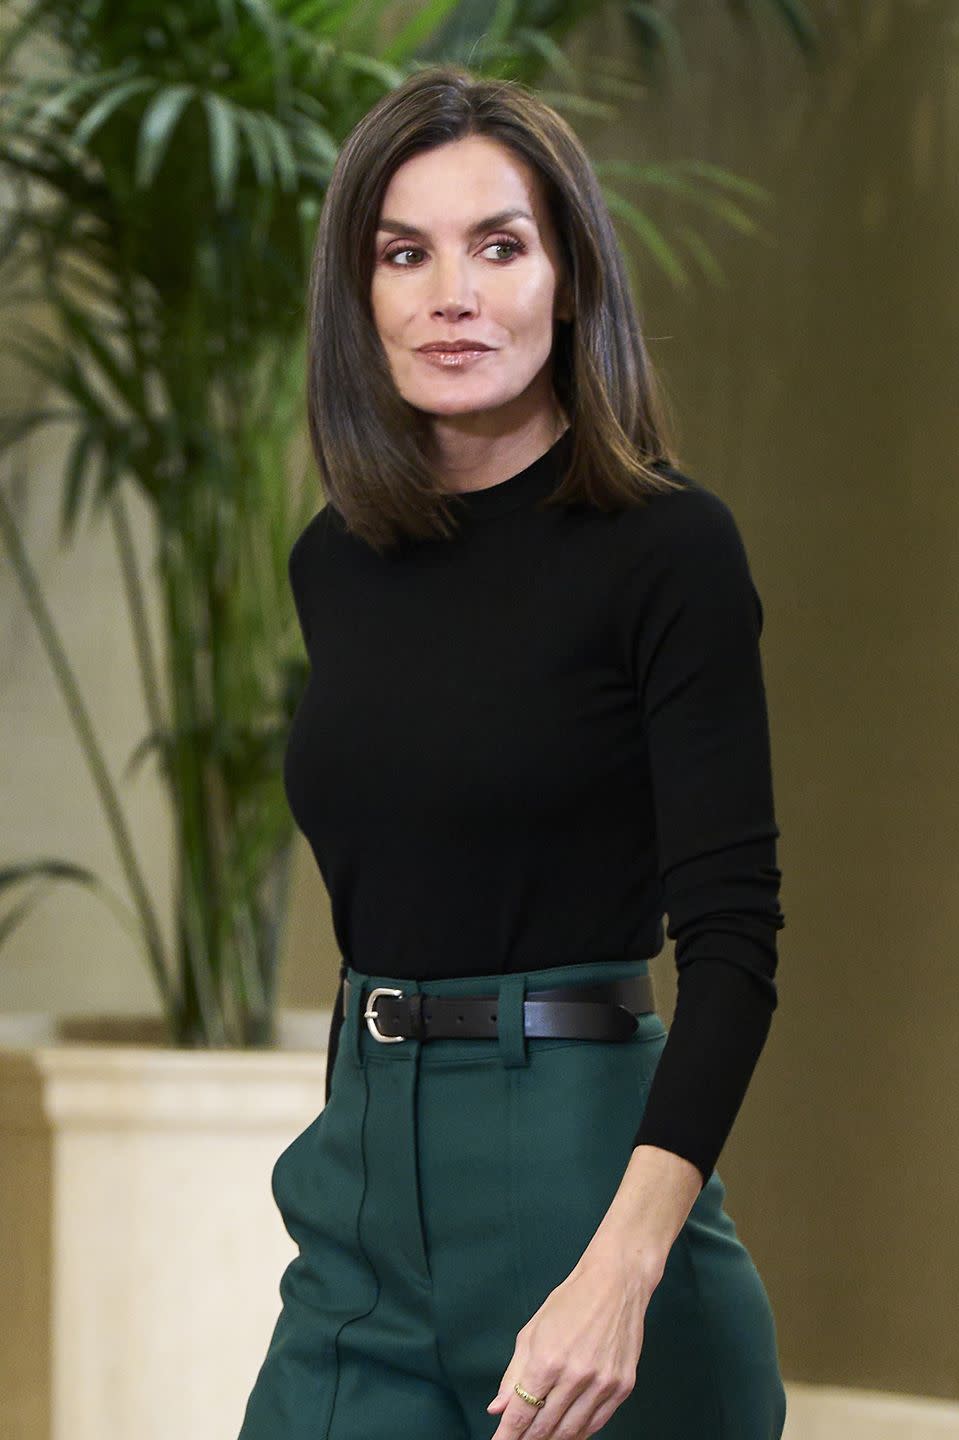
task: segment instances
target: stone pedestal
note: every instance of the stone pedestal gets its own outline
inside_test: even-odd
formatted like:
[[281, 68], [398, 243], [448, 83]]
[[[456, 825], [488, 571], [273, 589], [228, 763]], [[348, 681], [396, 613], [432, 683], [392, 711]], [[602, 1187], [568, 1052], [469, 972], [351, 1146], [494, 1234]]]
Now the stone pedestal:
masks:
[[279, 1309], [278, 1279], [294, 1252], [269, 1189], [272, 1165], [282, 1149], [323, 1109], [326, 1050], [217, 1051], [75, 1041], [0, 1047], [0, 1434], [7, 1440], [234, 1440]]

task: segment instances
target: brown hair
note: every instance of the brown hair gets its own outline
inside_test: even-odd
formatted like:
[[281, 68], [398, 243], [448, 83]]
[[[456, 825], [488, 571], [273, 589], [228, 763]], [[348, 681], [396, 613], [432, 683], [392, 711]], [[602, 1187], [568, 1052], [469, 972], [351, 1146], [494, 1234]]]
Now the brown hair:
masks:
[[561, 251], [574, 319], [558, 323], [553, 352], [553, 389], [573, 431], [569, 466], [561, 484], [542, 504], [590, 503], [606, 510], [645, 503], [651, 494], [680, 486], [650, 466], [677, 464], [657, 384], [639, 326], [618, 241], [595, 172], [579, 139], [561, 115], [516, 81], [480, 78], [456, 63], [422, 69], [379, 100], [354, 127], [342, 145], [328, 185], [313, 252], [308, 297], [307, 403], [310, 438], [325, 493], [349, 530], [381, 552], [401, 539], [451, 535], [456, 529], [456, 494], [442, 489], [432, 458], [431, 417], [408, 403], [397, 390], [374, 321], [370, 298], [376, 235], [384, 194], [394, 171], [411, 156], [472, 134], [490, 137], [517, 153], [540, 176]]

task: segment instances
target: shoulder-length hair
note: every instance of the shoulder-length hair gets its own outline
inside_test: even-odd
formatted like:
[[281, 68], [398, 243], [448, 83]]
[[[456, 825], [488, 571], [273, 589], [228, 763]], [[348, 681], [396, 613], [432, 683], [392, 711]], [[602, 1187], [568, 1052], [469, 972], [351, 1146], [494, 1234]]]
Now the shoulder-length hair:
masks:
[[557, 326], [553, 350], [553, 389], [573, 432], [568, 471], [543, 505], [592, 504], [605, 511], [645, 503], [651, 494], [681, 486], [650, 467], [677, 465], [659, 389], [643, 340], [617, 238], [596, 174], [578, 137], [559, 113], [517, 82], [479, 77], [453, 63], [421, 69], [379, 100], [352, 129], [340, 149], [325, 196], [312, 257], [308, 300], [307, 403], [310, 440], [324, 491], [348, 530], [381, 552], [405, 538], [447, 537], [457, 529], [455, 493], [443, 490], [434, 464], [430, 416], [408, 403], [397, 390], [374, 321], [371, 298], [376, 236], [384, 194], [394, 171], [414, 155], [467, 136], [484, 135], [511, 149], [539, 175], [559, 242], [574, 318]]

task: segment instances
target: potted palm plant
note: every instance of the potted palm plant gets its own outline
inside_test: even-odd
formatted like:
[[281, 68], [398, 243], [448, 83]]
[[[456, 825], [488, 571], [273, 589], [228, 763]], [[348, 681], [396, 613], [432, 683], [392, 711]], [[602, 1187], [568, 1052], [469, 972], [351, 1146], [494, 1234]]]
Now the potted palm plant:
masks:
[[[276, 1316], [278, 1278], [290, 1250], [267, 1184], [273, 1158], [321, 1106], [325, 1051], [278, 1049], [276, 999], [295, 830], [282, 787], [283, 745], [307, 666], [286, 579], [290, 545], [315, 508], [312, 488], [295, 482], [293, 454], [304, 427], [305, 296], [312, 244], [325, 186], [344, 134], [381, 93], [420, 66], [449, 58], [533, 85], [549, 70], [563, 87], [543, 92], [555, 106], [615, 119], [609, 95], [630, 99], [629, 78], [597, 63], [590, 77], [601, 99], [589, 98], [561, 46], [599, 3], [553, 3], [537, 28], [519, 7], [475, 8], [442, 0], [412, 12], [383, 0], [361, 7], [335, 0], [199, 0], [189, 6], [136, 0], [36, 0], [18, 7], [0, 36], [0, 183], [6, 191], [0, 245], [4, 305], [40, 302], [44, 323], [5, 326], [3, 348], [27, 367], [41, 400], [0, 416], [0, 455], [18, 456], [37, 428], [64, 422], [72, 440], [62, 478], [61, 531], [73, 543], [84, 502], [106, 511], [116, 543], [149, 727], [129, 762], [158, 764], [174, 824], [174, 944], [168, 949], [95, 728], [18, 528], [15, 506], [0, 486], [0, 538], [61, 689], [115, 846], [128, 894], [119, 897], [81, 862], [45, 855], [0, 869], [0, 944], [48, 887], [66, 880], [87, 886], [111, 907], [150, 969], [160, 1006], [160, 1022], [100, 1026], [109, 1043], [88, 1043], [80, 1025], [0, 1054], [0, 1165], [6, 1256], [0, 1256], [0, 1334], [0, 1418], [10, 1439], [147, 1434], [228, 1438], [238, 1428], [243, 1400]], [[155, 655], [127, 510], [131, 485], [148, 506], [155, 540], [155, 579], [165, 651]], [[648, 166], [646, 180], [682, 188], [745, 229], [753, 222], [721, 190], [745, 183], [713, 169], [698, 195], [682, 175]], [[679, 261], [637, 208], [612, 192], [609, 202], [675, 278]], [[636, 8], [639, 38], [663, 40], [662, 26], [651, 32]]]

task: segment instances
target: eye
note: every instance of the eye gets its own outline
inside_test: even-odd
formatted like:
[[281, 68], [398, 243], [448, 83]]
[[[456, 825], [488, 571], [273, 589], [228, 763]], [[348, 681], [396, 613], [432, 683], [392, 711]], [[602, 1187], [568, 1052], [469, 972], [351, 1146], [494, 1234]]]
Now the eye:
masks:
[[[504, 265], [510, 263], [516, 254], [525, 252], [525, 245], [515, 238], [508, 236], [500, 236], [485, 245], [484, 249], [494, 248], [507, 249], [511, 252], [507, 259], [493, 262], [498, 265]], [[400, 245], [384, 253], [383, 260], [395, 268], [419, 268], [408, 264], [393, 265], [393, 258], [401, 254], [414, 253], [423, 253], [421, 247]]]

